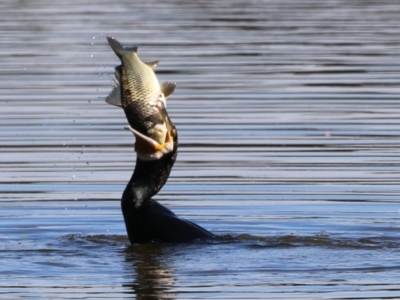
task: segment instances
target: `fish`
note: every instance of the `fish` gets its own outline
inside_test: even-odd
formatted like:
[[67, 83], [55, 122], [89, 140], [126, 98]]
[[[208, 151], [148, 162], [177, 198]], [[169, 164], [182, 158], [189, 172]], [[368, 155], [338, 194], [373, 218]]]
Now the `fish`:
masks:
[[161, 158], [166, 154], [176, 151], [177, 143], [177, 131], [175, 125], [167, 117], [166, 124], [166, 130], [164, 143], [158, 143], [157, 141], [146, 135], [144, 135], [130, 126], [131, 125], [125, 125], [124, 129], [132, 132], [136, 139], [135, 146], [135, 150], [138, 157], [143, 161], [152, 161], [157, 160]]
[[154, 69], [159, 61], [154, 61], [146, 63], [141, 61], [137, 53], [138, 46], [124, 46], [114, 38], [110, 36], [106, 38], [114, 53], [121, 59], [121, 64], [115, 68], [115, 77], [114, 86], [111, 92], [106, 98], [107, 103], [115, 106], [122, 107], [127, 118], [130, 128], [141, 134], [146, 136], [160, 144], [165, 144], [169, 130], [169, 118], [166, 112], [166, 99], [173, 93], [176, 88], [176, 82], [165, 82], [160, 84], [155, 74]]
[[130, 125], [125, 126], [124, 129], [132, 132], [136, 139], [135, 146], [135, 150], [139, 158], [144, 161], [158, 160], [166, 154], [176, 151], [178, 141], [177, 136], [177, 129], [169, 117], [163, 101], [159, 100], [152, 108], [154, 113], [152, 116], [154, 126], [148, 130], [149, 135], [142, 134]]

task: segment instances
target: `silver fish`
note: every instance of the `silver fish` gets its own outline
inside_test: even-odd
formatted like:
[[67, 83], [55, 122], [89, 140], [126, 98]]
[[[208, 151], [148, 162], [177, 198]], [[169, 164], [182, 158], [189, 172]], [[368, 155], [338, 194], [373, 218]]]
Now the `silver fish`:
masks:
[[[148, 131], [147, 135], [141, 133], [131, 126], [125, 126], [124, 128], [132, 132], [136, 138], [135, 149], [139, 158], [145, 161], [159, 159], [165, 154], [172, 152], [177, 146], [177, 131], [175, 126], [170, 119], [168, 115], [163, 101], [159, 100], [156, 104], [152, 106], [153, 115], [152, 118], [153, 119], [152, 124], [154, 124]], [[127, 116], [131, 113], [126, 111]]]
[[[158, 61], [147, 63], [142, 62], [137, 54], [137, 47], [124, 47], [115, 39], [107, 36], [108, 42], [115, 53], [121, 59], [121, 65], [115, 68], [115, 85], [113, 89], [106, 99], [107, 103], [123, 108], [129, 123], [133, 129], [154, 139], [161, 144], [165, 141], [165, 136], [167, 131], [164, 118], [161, 113], [160, 106], [166, 107], [166, 103], [165, 99], [171, 95], [176, 87], [176, 83], [171, 82], [167, 82], [160, 85], [153, 69], [158, 63]], [[159, 128], [164, 127], [161, 133]]]

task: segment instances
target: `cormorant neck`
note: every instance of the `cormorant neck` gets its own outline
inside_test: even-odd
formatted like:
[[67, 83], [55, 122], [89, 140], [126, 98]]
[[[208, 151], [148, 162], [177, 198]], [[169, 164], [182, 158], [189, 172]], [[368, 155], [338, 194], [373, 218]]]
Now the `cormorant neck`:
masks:
[[156, 194], [157, 194], [166, 182], [168, 178], [173, 165], [176, 159], [177, 153], [177, 147], [175, 146], [173, 151], [165, 155], [160, 159], [151, 161], [145, 161], [137, 158], [134, 172], [127, 186], [126, 187], [122, 197], [122, 205], [123, 211], [133, 208], [138, 208]]

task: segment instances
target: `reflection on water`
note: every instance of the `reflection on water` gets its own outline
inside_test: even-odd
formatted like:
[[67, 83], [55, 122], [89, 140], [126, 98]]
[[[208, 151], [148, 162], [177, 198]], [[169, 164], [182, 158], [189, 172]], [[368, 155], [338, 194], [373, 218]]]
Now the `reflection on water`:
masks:
[[[395, 297], [399, 291], [396, 283], [389, 284], [380, 282], [396, 277], [400, 267], [392, 262], [396, 259], [399, 242], [393, 240], [391, 246], [385, 245], [384, 239], [348, 241], [328, 237], [324, 235], [315, 236], [259, 237], [244, 235], [233, 238], [226, 237], [219, 240], [176, 245], [172, 244], [129, 245], [125, 236], [113, 235], [69, 235], [61, 237], [47, 245], [47, 249], [38, 249], [30, 252], [19, 250], [12, 254], [6, 253], [8, 258], [17, 258], [23, 266], [28, 255], [33, 270], [7, 272], [5, 275], [23, 278], [28, 274], [36, 273], [37, 277], [30, 285], [15, 283], [7, 288], [17, 294], [20, 289], [30, 292], [32, 296], [44, 289], [49, 295], [66, 298], [72, 293], [77, 297], [121, 297], [125, 294], [141, 299], [196, 298], [200, 295], [209, 298], [232, 298], [236, 295], [251, 295], [255, 294], [254, 298], [279, 297], [284, 290], [300, 297], [315, 297], [326, 294], [342, 297], [349, 294], [353, 297], [368, 298], [368, 294], [372, 292], [377, 297]], [[380, 246], [380, 260], [374, 262], [376, 246]], [[60, 281], [66, 281], [61, 292], [58, 285]], [[49, 280], [58, 279], [57, 284]], [[62, 255], [63, 261], [56, 260]]]
[[[0, 231], [1, 273], [6, 280], [0, 283], [0, 299], [45, 298], [53, 299], [82, 298], [217, 298], [288, 299], [399, 298], [398, 273], [400, 172], [399, 149], [399, 24], [400, 3], [390, 1], [293, 1], [154, 1], [84, 1], [53, 2], [11, 0], [0, 4], [2, 38], [0, 80]], [[224, 237], [215, 242], [178, 245], [159, 244], [132, 246], [128, 243], [118, 201], [134, 167], [133, 138], [123, 129], [125, 118], [122, 111], [105, 104], [104, 97], [110, 92], [113, 67], [118, 62], [103, 37], [111, 33], [123, 43], [140, 44], [139, 52], [144, 61], [161, 60], [156, 70], [161, 81], [178, 81], [178, 89], [168, 101], [169, 114], [179, 130], [180, 144], [178, 159], [168, 183], [156, 198], [181, 215]]]
[[[144, 245], [132, 246], [125, 249], [126, 264], [128, 268], [127, 274], [129, 279], [132, 278], [132, 282], [123, 284], [123, 287], [127, 287], [127, 292], [136, 295], [137, 299], [163, 299], [173, 296], [172, 290], [176, 279], [170, 262], [177, 258], [174, 251], [168, 251], [167, 247], [171, 248], [174, 246], [155, 245]], [[131, 263], [132, 268], [129, 268]]]

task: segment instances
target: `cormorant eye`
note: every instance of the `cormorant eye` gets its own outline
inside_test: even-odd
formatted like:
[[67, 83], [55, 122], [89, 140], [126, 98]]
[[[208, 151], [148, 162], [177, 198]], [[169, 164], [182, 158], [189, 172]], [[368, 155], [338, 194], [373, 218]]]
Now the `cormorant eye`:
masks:
[[171, 131], [171, 134], [174, 138], [176, 135], [176, 128], [174, 127]]

